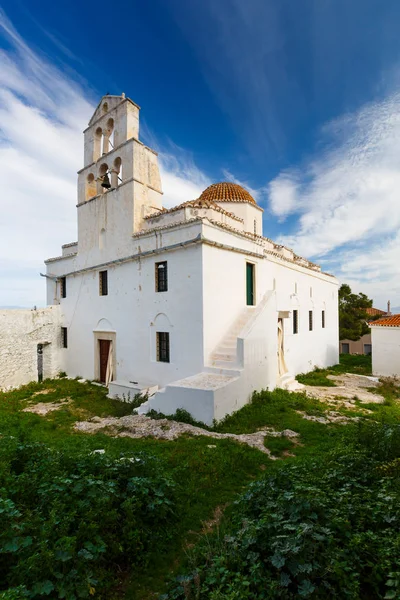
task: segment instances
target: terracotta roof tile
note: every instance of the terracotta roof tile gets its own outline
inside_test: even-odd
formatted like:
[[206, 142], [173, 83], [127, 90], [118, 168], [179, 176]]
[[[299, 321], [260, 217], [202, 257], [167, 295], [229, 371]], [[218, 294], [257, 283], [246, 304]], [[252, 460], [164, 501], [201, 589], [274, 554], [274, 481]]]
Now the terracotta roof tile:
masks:
[[386, 311], [381, 310], [376, 308], [370, 307], [372, 308], [368, 308], [364, 311], [370, 316], [377, 316], [379, 315], [384, 316], [387, 314]]
[[393, 315], [385, 317], [376, 321], [368, 323], [371, 326], [400, 327], [400, 314], [396, 314], [398, 315]]
[[144, 217], [145, 220], [157, 217], [161, 215], [172, 213], [182, 209], [186, 207], [199, 208], [209, 208], [226, 215], [239, 222], [243, 222], [243, 219], [231, 212], [227, 211], [218, 205], [215, 201], [202, 199], [201, 197], [195, 200], [186, 201], [181, 204], [176, 206], [169, 209], [163, 209], [156, 213], [151, 214]]
[[249, 202], [256, 204], [254, 199], [247, 190], [246, 190], [241, 186], [237, 184], [229, 182], [219, 182], [211, 185], [203, 191], [199, 198], [201, 200], [210, 200], [218, 202]]

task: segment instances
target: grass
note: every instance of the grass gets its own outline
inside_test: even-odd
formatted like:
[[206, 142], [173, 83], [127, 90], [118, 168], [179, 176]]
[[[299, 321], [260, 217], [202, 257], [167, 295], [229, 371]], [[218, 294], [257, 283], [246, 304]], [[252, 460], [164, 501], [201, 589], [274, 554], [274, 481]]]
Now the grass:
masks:
[[328, 379], [328, 375], [338, 375], [346, 373], [352, 373], [362, 375], [372, 375], [371, 356], [369, 355], [360, 355], [340, 354], [340, 362], [336, 365], [323, 369], [317, 367], [312, 371], [310, 373], [297, 375], [296, 378], [299, 382], [305, 385], [328, 387], [334, 387], [336, 384], [330, 379]]
[[[9, 393], [0, 393], [0, 434], [12, 435], [24, 441], [37, 441], [71, 454], [103, 449], [112, 457], [117, 457], [123, 452], [145, 451], [163, 458], [178, 487], [179, 524], [176, 536], [167, 553], [152, 557], [151, 568], [136, 571], [131, 577], [129, 573], [121, 574], [121, 584], [115, 597], [136, 600], [154, 598], [165, 590], [166, 580], [181, 568], [187, 557], [187, 547], [197, 543], [203, 534], [204, 522], [210, 520], [218, 507], [224, 507], [225, 518], [229, 519], [232, 504], [249, 483], [259, 478], [265, 471], [279, 469], [289, 461], [298, 461], [311, 456], [317, 457], [329, 451], [356, 426], [328, 426], [303, 419], [297, 410], [321, 417], [329, 409], [327, 405], [302, 393], [290, 393], [284, 390], [255, 392], [252, 402], [209, 429], [224, 433], [251, 433], [270, 426], [276, 430], [291, 429], [300, 434], [295, 443], [287, 437], [266, 437], [265, 444], [274, 455], [284, 460], [271, 462], [266, 455], [245, 445], [228, 440], [183, 436], [174, 441], [147, 439], [118, 438], [99, 433], [91, 435], [73, 431], [73, 422], [97, 416], [109, 416], [120, 417], [132, 413], [132, 405], [106, 398], [107, 388], [89, 383], [82, 384], [75, 380], [62, 378], [31, 384]], [[385, 404], [368, 405], [357, 403], [353, 410], [336, 409], [346, 415], [362, 416], [361, 408], [366, 407], [373, 411], [367, 418], [382, 422], [399, 423], [400, 413], [397, 400], [400, 396], [400, 390], [395, 381], [383, 381], [378, 390], [385, 398]], [[317, 373], [318, 377], [346, 372], [370, 374], [370, 357], [342, 355], [340, 364]], [[29, 403], [56, 402], [66, 398], [72, 399], [68, 405], [43, 417], [22, 411]], [[180, 414], [181, 420], [189, 420], [186, 414]], [[307, 377], [316, 379], [315, 371]]]

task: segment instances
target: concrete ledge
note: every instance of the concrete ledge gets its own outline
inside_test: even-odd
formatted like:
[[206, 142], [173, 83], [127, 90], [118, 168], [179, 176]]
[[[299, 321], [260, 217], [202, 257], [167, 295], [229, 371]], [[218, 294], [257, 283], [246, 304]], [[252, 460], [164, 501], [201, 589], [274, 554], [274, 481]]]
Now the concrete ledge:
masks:
[[143, 396], [147, 394], [152, 395], [158, 390], [158, 385], [141, 382], [119, 381], [114, 381], [110, 382], [109, 386], [109, 390], [108, 397], [118, 399], [126, 402], [130, 402], [134, 400], [135, 395], [139, 394]]

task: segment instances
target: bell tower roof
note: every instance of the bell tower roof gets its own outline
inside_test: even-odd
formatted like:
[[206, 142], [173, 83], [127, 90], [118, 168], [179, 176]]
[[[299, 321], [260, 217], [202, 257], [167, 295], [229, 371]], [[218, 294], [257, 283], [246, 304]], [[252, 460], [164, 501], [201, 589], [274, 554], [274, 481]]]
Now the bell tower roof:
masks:
[[108, 112], [112, 110], [124, 102], [129, 102], [140, 111], [140, 106], [138, 105], [129, 98], [125, 98], [125, 94], [117, 95], [112, 95], [108, 94], [103, 96], [97, 106], [88, 124], [88, 128], [92, 126], [101, 118]]

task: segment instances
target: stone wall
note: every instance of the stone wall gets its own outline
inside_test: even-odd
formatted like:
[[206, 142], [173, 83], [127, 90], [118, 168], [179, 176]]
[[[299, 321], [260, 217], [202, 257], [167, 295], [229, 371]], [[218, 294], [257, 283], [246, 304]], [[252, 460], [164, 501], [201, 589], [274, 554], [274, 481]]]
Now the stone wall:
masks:
[[7, 310], [0, 310], [0, 389], [4, 390], [14, 388], [27, 383], [38, 380], [38, 359], [37, 352], [38, 344], [43, 344], [43, 379], [56, 376], [60, 369], [61, 352], [61, 311], [59, 306], [51, 306], [47, 308], [34, 310], [27, 309]]

